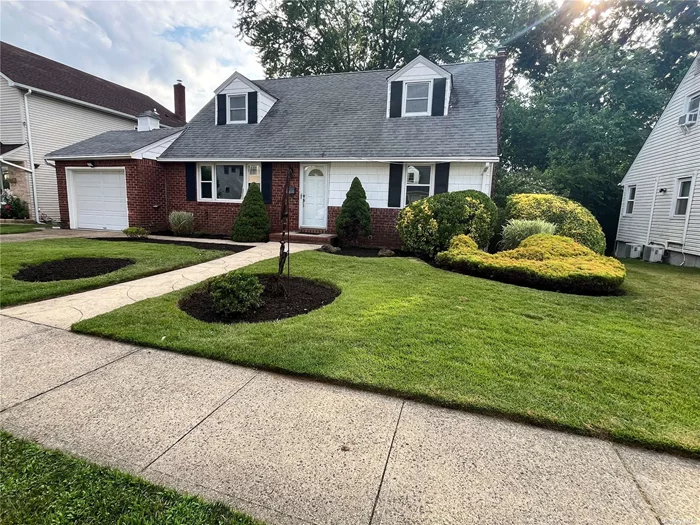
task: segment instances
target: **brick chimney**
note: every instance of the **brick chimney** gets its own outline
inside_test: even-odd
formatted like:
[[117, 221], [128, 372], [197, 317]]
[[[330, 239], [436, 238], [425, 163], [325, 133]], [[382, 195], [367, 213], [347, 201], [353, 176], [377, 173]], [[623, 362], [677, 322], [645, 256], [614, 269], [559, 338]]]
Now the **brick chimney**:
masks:
[[177, 80], [177, 82], [174, 86], [174, 110], [175, 116], [179, 118], [184, 121], [186, 121], [186, 107], [185, 88], [181, 80]]

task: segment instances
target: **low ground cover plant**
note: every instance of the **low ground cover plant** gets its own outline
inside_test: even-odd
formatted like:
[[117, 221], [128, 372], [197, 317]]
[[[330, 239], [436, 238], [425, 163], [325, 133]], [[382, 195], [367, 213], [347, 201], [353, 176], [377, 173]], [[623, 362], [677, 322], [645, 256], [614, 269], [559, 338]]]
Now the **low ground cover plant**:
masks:
[[599, 254], [604, 254], [606, 246], [606, 240], [600, 224], [590, 211], [575, 201], [559, 196], [548, 194], [516, 194], [508, 197], [505, 210], [505, 219], [543, 220], [555, 224], [557, 228], [556, 233], [573, 239]]
[[231, 237], [233, 241], [240, 242], [265, 242], [268, 240], [270, 231], [270, 221], [265, 206], [263, 196], [257, 183], [251, 183], [242, 202], [241, 208], [235, 220], [232, 230]]
[[498, 245], [501, 250], [509, 250], [517, 248], [525, 239], [537, 234], [545, 234], [554, 235], [556, 232], [556, 225], [539, 219], [535, 220], [511, 219], [504, 225]]
[[335, 223], [336, 231], [340, 241], [341, 245], [355, 245], [363, 237], [369, 237], [372, 233], [370, 207], [366, 197], [366, 193], [359, 178], [355, 177], [352, 182]]
[[473, 190], [443, 193], [413, 202], [400, 211], [397, 222], [397, 227], [404, 249], [424, 258], [432, 258], [439, 252], [447, 249], [452, 238], [457, 235], [466, 234], [473, 238], [479, 247], [485, 248], [494, 234], [498, 218], [498, 211], [492, 200], [481, 192]]
[[209, 284], [209, 289], [213, 302], [214, 308], [219, 315], [227, 317], [232, 317], [249, 312], [263, 305], [262, 296], [264, 288], [257, 277], [253, 275], [235, 271], [214, 278]]
[[190, 235], [194, 234], [195, 228], [195, 219], [193, 213], [184, 211], [172, 211], [169, 215], [168, 220], [171, 231], [176, 235]]
[[131, 238], [147, 238], [150, 232], [146, 229], [142, 227], [128, 227], [121, 231], [128, 237]]
[[448, 250], [437, 255], [436, 261], [440, 266], [459, 272], [495, 280], [542, 289], [564, 292], [597, 295], [610, 294], [619, 289], [625, 279], [626, 271], [624, 265], [614, 258], [605, 257], [567, 237], [544, 234], [538, 234], [527, 238], [517, 248], [493, 254], [489, 254], [478, 249], [475, 242], [467, 236], [458, 236], [454, 238]]

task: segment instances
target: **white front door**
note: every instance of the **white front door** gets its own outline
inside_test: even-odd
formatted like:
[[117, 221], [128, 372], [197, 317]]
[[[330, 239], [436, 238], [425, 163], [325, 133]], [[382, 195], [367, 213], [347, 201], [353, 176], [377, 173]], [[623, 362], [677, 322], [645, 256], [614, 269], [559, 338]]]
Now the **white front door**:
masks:
[[69, 191], [71, 227], [81, 229], [110, 230], [118, 231], [128, 227], [128, 216], [125, 173], [123, 169], [117, 170], [107, 170], [91, 169], [89, 170], [74, 170], [71, 174], [72, 187]]
[[303, 175], [301, 201], [301, 227], [326, 229], [327, 201], [327, 167], [324, 165], [307, 165], [303, 167]]

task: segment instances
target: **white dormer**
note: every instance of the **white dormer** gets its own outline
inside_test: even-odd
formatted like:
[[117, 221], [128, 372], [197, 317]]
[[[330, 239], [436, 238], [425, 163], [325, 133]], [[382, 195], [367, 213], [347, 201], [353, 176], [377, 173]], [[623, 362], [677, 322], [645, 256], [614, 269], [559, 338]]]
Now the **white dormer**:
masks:
[[452, 77], [450, 73], [441, 67], [422, 56], [419, 56], [387, 78], [387, 118], [402, 117], [433, 116], [442, 116], [448, 114]]
[[276, 101], [274, 97], [263, 90], [240, 73], [235, 72], [215, 90], [215, 108], [214, 117], [216, 125], [239, 124], [251, 124], [261, 122]]

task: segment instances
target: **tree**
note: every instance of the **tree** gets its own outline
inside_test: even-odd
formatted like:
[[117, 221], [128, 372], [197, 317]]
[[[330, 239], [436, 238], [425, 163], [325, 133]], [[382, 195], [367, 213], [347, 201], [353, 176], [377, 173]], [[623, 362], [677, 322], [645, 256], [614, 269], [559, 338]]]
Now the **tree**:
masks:
[[352, 182], [350, 188], [347, 193], [339, 214], [336, 220], [336, 232], [343, 244], [356, 244], [361, 237], [367, 237], [372, 234], [370, 208], [366, 198], [366, 194], [359, 178], [355, 177]]
[[259, 186], [255, 183], [251, 183], [242, 202], [240, 210], [235, 220], [232, 231], [232, 240], [238, 242], [264, 242], [268, 240], [270, 229], [270, 222]]

